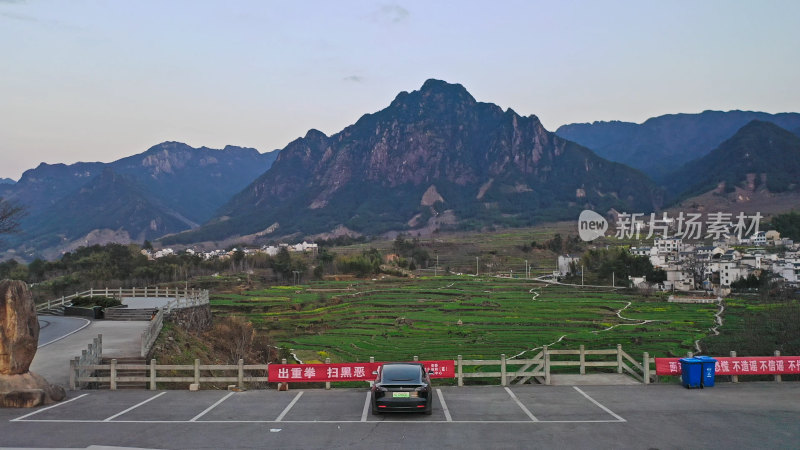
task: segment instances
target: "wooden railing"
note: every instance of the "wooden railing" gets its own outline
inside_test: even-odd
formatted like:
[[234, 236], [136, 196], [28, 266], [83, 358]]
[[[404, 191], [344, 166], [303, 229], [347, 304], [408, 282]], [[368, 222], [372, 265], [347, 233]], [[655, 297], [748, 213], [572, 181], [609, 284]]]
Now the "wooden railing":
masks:
[[121, 288], [113, 289], [106, 288], [100, 289], [91, 289], [81, 292], [76, 292], [72, 295], [64, 296], [58, 299], [51, 299], [36, 306], [38, 311], [49, 309], [58, 306], [68, 306], [74, 298], [81, 297], [92, 297], [99, 296], [116, 298], [120, 300], [124, 298], [172, 298], [175, 300], [169, 302], [167, 306], [168, 312], [172, 309], [201, 305], [209, 303], [209, 295], [208, 290], [153, 287], [146, 287], [142, 288], [135, 288], [125, 289]]
[[[157, 364], [156, 360], [152, 359], [149, 364], [117, 364], [117, 359], [112, 359], [110, 364], [103, 364], [95, 363], [84, 365], [71, 364], [70, 389], [75, 390], [85, 386], [90, 383], [108, 383], [111, 390], [116, 390], [118, 383], [130, 382], [137, 383], [147, 383], [150, 390], [155, 390], [158, 383], [189, 383], [198, 386], [202, 383], [235, 383], [240, 388], [244, 388], [246, 383], [268, 382], [267, 374], [268, 364], [257, 364], [245, 365], [241, 358], [236, 365], [208, 365], [200, 364], [200, 360], [196, 358], [193, 365], [175, 365]], [[148, 376], [119, 376], [118, 372], [123, 370], [128, 371], [138, 370], [147, 372]], [[191, 372], [191, 376], [171, 376], [163, 375], [164, 371], [175, 372]], [[227, 376], [218, 375], [213, 372], [235, 372], [235, 375]], [[95, 376], [96, 372], [108, 372], [109, 376]], [[211, 375], [201, 376], [202, 371], [211, 372]], [[251, 372], [261, 372], [262, 376]], [[251, 373], [246, 375], [246, 371]]]
[[85, 382], [79, 381], [91, 375], [91, 367], [100, 363], [102, 358], [102, 334], [100, 334], [87, 346], [87, 350], [83, 350], [81, 356], [73, 358], [70, 362], [70, 371], [69, 378], [70, 388], [73, 390], [87, 386]]
[[[655, 365], [656, 363], [655, 358], [648, 358], [646, 352], [643, 364], [648, 373], [652, 375], [657, 382], [660, 375], [657, 375]], [[730, 381], [733, 383], [739, 383], [739, 375], [716, 375], [719, 376], [725, 376], [730, 377]], [[773, 374], [773, 380], [777, 382], [782, 382], [782, 374]], [[737, 357], [737, 351], [730, 351], [729, 356], [733, 358]], [[782, 355], [779, 350], [775, 350], [773, 355], [777, 357]], [[694, 356], [694, 352], [687, 352], [686, 357], [690, 358]], [[675, 376], [680, 377], [680, 373], [676, 375], [661, 375], [666, 377]], [[768, 375], [752, 374], [755, 376], [770, 376]], [[749, 376], [748, 374], [743, 376]]]
[[163, 327], [165, 312], [164, 307], [158, 310], [156, 315], [150, 322], [146, 330], [142, 333], [141, 340], [141, 349], [140, 356], [144, 358], [147, 356], [158, 337]]
[[[587, 368], [616, 368], [617, 373], [625, 373], [646, 384], [650, 383], [650, 365], [648, 353], [643, 353], [643, 363], [638, 362], [627, 353], [618, 345], [616, 349], [600, 350], [586, 350], [582, 344], [578, 350], [551, 350], [546, 346], [531, 359], [508, 359], [502, 354], [500, 360], [464, 360], [459, 354], [456, 363], [456, 375], [458, 386], [463, 386], [463, 378], [500, 378], [500, 385], [505, 386], [511, 383], [520, 384], [527, 382], [530, 378], [535, 377], [539, 382], [547, 385], [551, 384], [551, 375], [553, 367], [578, 367], [578, 374], [586, 374]], [[499, 367], [499, 371], [486, 372], [478, 370], [464, 371], [467, 366], [473, 367], [488, 366]], [[614, 359], [604, 360], [587, 360], [586, 356], [614, 356]], [[563, 355], [573, 357], [577, 356], [577, 360], [559, 358]], [[518, 367], [509, 371], [509, 366]]]

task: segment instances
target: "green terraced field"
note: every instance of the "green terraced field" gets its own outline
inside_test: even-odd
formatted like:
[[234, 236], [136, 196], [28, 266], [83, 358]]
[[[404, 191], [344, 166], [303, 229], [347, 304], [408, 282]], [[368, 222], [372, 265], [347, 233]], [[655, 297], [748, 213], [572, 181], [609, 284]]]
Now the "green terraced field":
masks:
[[552, 348], [576, 348], [583, 343], [587, 349], [613, 348], [618, 344], [638, 359], [645, 350], [653, 356], [676, 356], [692, 350], [694, 340], [705, 337], [713, 325], [717, 305], [668, 303], [663, 297], [646, 298], [614, 292], [544, 285], [527, 280], [461, 276], [432, 278], [313, 283], [308, 285], [276, 287], [237, 294], [216, 294], [211, 297], [215, 313], [245, 315], [259, 329], [270, 334], [277, 343], [313, 356], [323, 351], [335, 361], [363, 361], [374, 355], [379, 360], [407, 360], [416, 355], [423, 359], [455, 358], [459, 353], [466, 358], [494, 359], [504, 352], [507, 356], [533, 356], [532, 350], [548, 344]]

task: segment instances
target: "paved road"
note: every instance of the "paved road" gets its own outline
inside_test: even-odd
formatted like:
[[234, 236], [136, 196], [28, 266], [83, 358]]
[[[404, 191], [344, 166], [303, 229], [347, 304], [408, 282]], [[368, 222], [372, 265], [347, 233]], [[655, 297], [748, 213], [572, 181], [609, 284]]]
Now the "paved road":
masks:
[[[70, 320], [84, 320], [69, 318], [58, 318], [54, 320], [52, 316], [40, 316], [40, 320], [50, 321], [48, 326], [40, 330], [40, 347], [37, 351], [32, 364], [30, 370], [45, 377], [52, 384], [57, 384], [67, 387], [69, 379], [69, 360], [81, 354], [98, 334], [103, 334], [103, 355], [109, 357], [139, 357], [141, 349], [141, 335], [150, 322], [144, 321], [93, 321], [88, 325], [62, 339], [49, 343], [42, 339], [42, 332], [51, 327], [56, 327], [62, 330], [70, 330]], [[62, 332], [55, 332], [56, 336]]]
[[599, 386], [515, 386], [508, 389], [496, 386], [437, 388], [433, 415], [395, 414], [372, 416], [367, 409], [368, 392], [364, 389], [298, 390], [283, 392], [268, 390], [233, 393], [222, 391], [84, 391], [71, 393], [70, 401], [34, 410], [0, 410], [0, 445], [11, 447], [85, 447], [97, 445], [157, 448], [590, 448], [796, 448], [800, 437], [800, 382], [724, 384], [704, 390], [687, 390], [677, 385]]
[[39, 316], [38, 319], [40, 329], [38, 345], [39, 348], [43, 347], [72, 334], [89, 325], [91, 322], [87, 319], [71, 317], [53, 316]]

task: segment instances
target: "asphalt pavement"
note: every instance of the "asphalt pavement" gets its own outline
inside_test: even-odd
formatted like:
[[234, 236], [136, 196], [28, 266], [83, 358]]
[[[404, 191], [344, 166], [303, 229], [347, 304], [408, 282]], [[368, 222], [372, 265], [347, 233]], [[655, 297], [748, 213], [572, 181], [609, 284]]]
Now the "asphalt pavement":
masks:
[[89, 321], [78, 318], [50, 316], [39, 316], [40, 330], [39, 347], [29, 370], [45, 377], [52, 384], [57, 384], [67, 388], [69, 380], [69, 360], [80, 355], [98, 334], [103, 334], [103, 355], [107, 357], [139, 357], [141, 350], [141, 335], [150, 323], [146, 321]]
[[298, 389], [286, 392], [267, 390], [240, 392], [214, 391], [71, 391], [69, 400], [50, 407], [28, 410], [0, 409], [0, 445], [9, 447], [86, 448], [92, 445], [147, 448], [455, 448], [796, 448], [800, 437], [800, 383], [751, 382], [735, 384], [722, 382], [712, 389], [688, 390], [678, 385], [598, 386], [478, 386], [437, 388], [432, 416], [405, 413], [374, 416], [368, 410], [367, 389]]
[[64, 338], [86, 327], [91, 324], [90, 320], [81, 318], [57, 316], [38, 316], [38, 320], [40, 329], [38, 344], [38, 349]]

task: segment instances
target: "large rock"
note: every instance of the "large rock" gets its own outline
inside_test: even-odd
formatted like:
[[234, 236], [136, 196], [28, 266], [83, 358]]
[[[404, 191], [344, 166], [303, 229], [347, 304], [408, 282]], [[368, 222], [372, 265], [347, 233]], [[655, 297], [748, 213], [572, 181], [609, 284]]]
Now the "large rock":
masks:
[[37, 350], [39, 332], [39, 326], [34, 301], [26, 283], [21, 281], [3, 280], [0, 284], [0, 375], [15, 375], [27, 373]]
[[65, 399], [65, 392], [62, 387], [51, 385], [42, 377], [29, 371], [38, 346], [39, 326], [34, 302], [26, 284], [20, 281], [2, 280], [0, 284], [0, 407], [32, 407]]
[[42, 377], [32, 372], [16, 375], [0, 375], [0, 407], [32, 407], [63, 400], [66, 395], [65, 390], [60, 386], [50, 384]]

